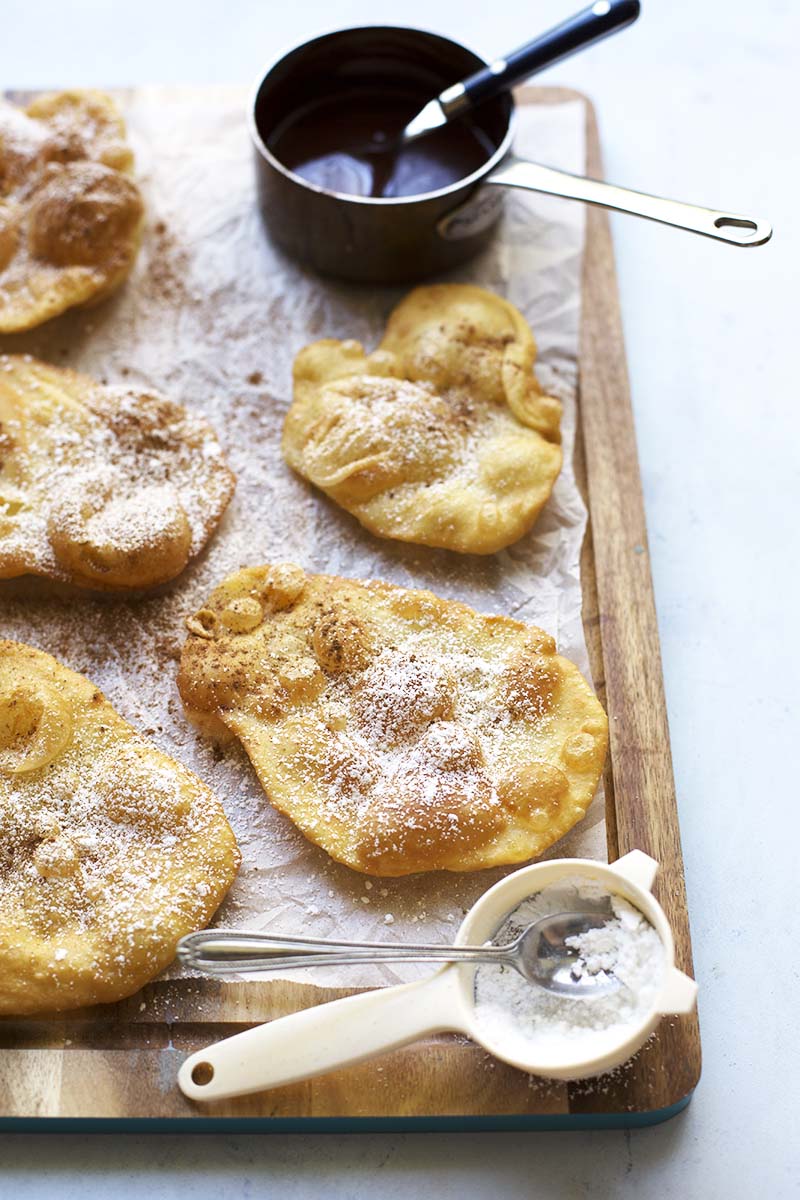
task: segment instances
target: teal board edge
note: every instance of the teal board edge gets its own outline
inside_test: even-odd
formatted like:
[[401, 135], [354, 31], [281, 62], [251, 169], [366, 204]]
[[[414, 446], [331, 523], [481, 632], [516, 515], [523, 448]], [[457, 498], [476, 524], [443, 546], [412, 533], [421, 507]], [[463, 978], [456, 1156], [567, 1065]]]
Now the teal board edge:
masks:
[[692, 1097], [692, 1092], [671, 1106], [646, 1112], [610, 1114], [560, 1114], [537, 1116], [471, 1116], [386, 1118], [204, 1118], [0, 1118], [0, 1133], [222, 1133], [313, 1133], [458, 1132], [569, 1131], [636, 1128], [658, 1124], [671, 1119], [687, 1107]]

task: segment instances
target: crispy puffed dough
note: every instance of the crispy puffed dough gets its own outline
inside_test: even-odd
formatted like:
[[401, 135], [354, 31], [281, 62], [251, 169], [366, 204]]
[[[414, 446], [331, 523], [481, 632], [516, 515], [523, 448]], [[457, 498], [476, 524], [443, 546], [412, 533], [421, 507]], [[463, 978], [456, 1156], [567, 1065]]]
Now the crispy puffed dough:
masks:
[[130, 177], [134, 160], [125, 140], [125, 125], [111, 97], [99, 91], [75, 90], [40, 95], [24, 110], [0, 99], [0, 334], [28, 330], [74, 306], [94, 305], [120, 285], [129, 273], [139, 250], [143, 212], [142, 196]]
[[150, 587], [174, 578], [205, 545], [230, 500], [235, 484], [214, 432], [204, 420], [178, 404], [155, 394], [99, 384], [89, 377], [25, 357], [0, 355], [0, 579], [30, 573], [102, 590]]
[[510, 545], [530, 529], [549, 496], [562, 463], [559, 401], [543, 394], [532, 371], [537, 351], [531, 330], [518, 310], [504, 299], [476, 286], [456, 284], [422, 287], [412, 291], [392, 313], [379, 348], [368, 356], [359, 342], [324, 339], [300, 351], [294, 363], [294, 397], [284, 425], [283, 452], [288, 463], [379, 536], [470, 553], [489, 554]]
[[574, 665], [556, 654], [554, 640], [541, 630], [508, 618], [480, 615], [463, 604], [394, 585], [307, 574], [291, 563], [244, 569], [230, 576], [213, 592], [207, 606], [186, 621], [190, 634], [182, 654], [178, 684], [187, 713], [209, 736], [240, 739], [272, 804], [290, 817], [307, 838], [350, 867], [372, 875], [395, 876], [437, 869], [462, 871], [520, 862], [536, 857], [582, 818], [597, 787], [607, 748], [607, 720], [601, 705]]
[[206, 925], [232, 883], [240, 861], [238, 847], [219, 802], [194, 774], [156, 748], [123, 720], [90, 681], [36, 648], [0, 639], [0, 1016], [51, 1012], [118, 1000], [138, 990], [172, 961], [179, 938]]

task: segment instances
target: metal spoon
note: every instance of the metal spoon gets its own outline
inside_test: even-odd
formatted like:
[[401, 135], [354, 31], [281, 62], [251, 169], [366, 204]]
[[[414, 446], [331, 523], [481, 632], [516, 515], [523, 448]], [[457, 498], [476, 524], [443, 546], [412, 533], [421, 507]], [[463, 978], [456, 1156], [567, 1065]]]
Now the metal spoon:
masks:
[[593, 4], [527, 44], [482, 68], [466, 79], [448, 87], [425, 105], [404, 129], [397, 140], [383, 148], [395, 149], [417, 139], [537, 73], [634, 22], [640, 13], [640, 0], [596, 0]]
[[[532, 41], [475, 72], [467, 78], [446, 88], [423, 107], [396, 136], [387, 137], [383, 132], [373, 135], [371, 141], [322, 156], [315, 165], [316, 181], [329, 190], [360, 195], [384, 195], [383, 185], [376, 186], [372, 175], [390, 155], [396, 155], [409, 145], [542, 70], [624, 28], [636, 20], [640, 11], [640, 0], [595, 0], [594, 3]], [[392, 167], [383, 169], [388, 183], [392, 172]]]
[[208, 974], [224, 974], [234, 971], [266, 971], [283, 968], [397, 961], [416, 961], [463, 962], [512, 966], [529, 982], [557, 995], [576, 998], [602, 995], [618, 989], [622, 984], [612, 973], [601, 970], [595, 973], [575, 970], [579, 952], [566, 940], [604, 925], [614, 916], [609, 901], [607, 907], [598, 907], [591, 911], [563, 912], [546, 916], [524, 929], [514, 941], [504, 946], [389, 945], [385, 943], [357, 943], [308, 938], [297, 938], [219, 930], [198, 932], [182, 938], [177, 949], [178, 958], [186, 965]]

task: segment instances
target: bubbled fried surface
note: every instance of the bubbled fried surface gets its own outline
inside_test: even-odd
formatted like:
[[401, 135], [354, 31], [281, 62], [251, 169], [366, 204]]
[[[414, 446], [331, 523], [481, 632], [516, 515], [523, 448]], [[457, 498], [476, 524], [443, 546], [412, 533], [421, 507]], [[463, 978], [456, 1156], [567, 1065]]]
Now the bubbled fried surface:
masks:
[[215, 529], [233, 493], [234, 481], [213, 431], [203, 419], [160, 395], [101, 385], [89, 377], [67, 369], [51, 367], [28, 356], [0, 356], [0, 578], [32, 573], [90, 588], [108, 590], [149, 587], [173, 579], [202, 548]]
[[477, 286], [453, 284], [415, 288], [392, 313], [379, 348], [368, 356], [359, 342], [325, 339], [303, 348], [294, 363], [294, 397], [284, 425], [283, 450], [287, 462], [377, 535], [470, 553], [488, 554], [510, 545], [530, 529], [550, 494], [561, 466], [559, 401], [542, 394], [533, 372], [537, 346], [523, 315], [507, 301]]
[[607, 717], [575, 665], [558, 655], [552, 638], [538, 628], [504, 617], [487, 617], [426, 591], [305, 573], [297, 565], [285, 563], [244, 569], [228, 577], [187, 624], [190, 634], [183, 650], [178, 685], [187, 714], [209, 735], [240, 739], [271, 802], [334, 858], [367, 875], [396, 876], [439, 869], [463, 871], [526, 861], [538, 855], [582, 819], [602, 772], [607, 744]]
[[142, 196], [130, 176], [134, 160], [125, 139], [125, 125], [112, 99], [100, 91], [74, 90], [40, 95], [24, 110], [0, 99], [0, 334], [28, 330], [74, 306], [93, 305], [119, 286], [128, 275], [138, 252], [143, 214]]
[[171, 962], [180, 936], [206, 926], [234, 879], [240, 859], [236, 842], [219, 803], [196, 776], [153, 746], [122, 719], [89, 680], [44, 653], [22, 644], [0, 639], [0, 1015], [14, 1015], [57, 1011], [118, 1000], [135, 992]]

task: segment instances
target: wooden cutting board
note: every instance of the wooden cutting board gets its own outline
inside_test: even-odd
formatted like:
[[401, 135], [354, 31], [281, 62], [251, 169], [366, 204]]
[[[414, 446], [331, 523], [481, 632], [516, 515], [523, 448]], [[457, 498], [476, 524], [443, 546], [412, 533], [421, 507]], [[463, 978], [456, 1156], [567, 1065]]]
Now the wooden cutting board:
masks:
[[[228, 983], [191, 980], [154, 983], [126, 1002], [46, 1020], [0, 1020], [0, 1129], [129, 1128], [249, 1130], [485, 1129], [607, 1127], [649, 1124], [668, 1118], [687, 1104], [701, 1072], [697, 1015], [667, 1018], [635, 1060], [601, 1080], [573, 1084], [538, 1080], [500, 1062], [466, 1039], [439, 1035], [359, 1066], [254, 1096], [195, 1107], [175, 1085], [182, 1059], [204, 1045], [259, 1023], [350, 992], [281, 981]], [[582, 558], [583, 617], [595, 686], [610, 716], [610, 754], [605, 778], [609, 861], [639, 847], [663, 864], [654, 890], [673, 927], [677, 966], [691, 974], [692, 961], [679, 832], [649, 556], [610, 229], [605, 212], [587, 210], [581, 325], [576, 472], [591, 516]], [[586, 111], [587, 174], [603, 174], [595, 111], [586, 99], [568, 89], [526, 88], [519, 95], [521, 103], [546, 104], [581, 99]]]

